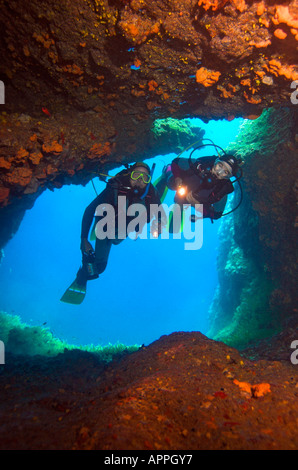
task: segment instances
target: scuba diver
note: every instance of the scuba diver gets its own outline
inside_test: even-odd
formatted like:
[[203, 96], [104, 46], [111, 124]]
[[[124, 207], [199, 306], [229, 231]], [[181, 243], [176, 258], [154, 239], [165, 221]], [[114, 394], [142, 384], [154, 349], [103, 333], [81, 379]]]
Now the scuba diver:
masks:
[[[81, 304], [85, 297], [87, 281], [98, 278], [101, 273], [106, 269], [111, 246], [121, 243], [130, 233], [135, 231], [138, 237], [146, 223], [151, 223], [151, 232], [154, 238], [158, 237], [166, 223], [165, 215], [160, 208], [158, 213], [150, 210], [151, 204], [161, 204], [157, 191], [151, 182], [153, 170], [145, 162], [138, 162], [110, 178], [105, 189], [91, 203], [85, 210], [82, 220], [81, 235], [82, 264], [74, 281], [62, 296], [61, 301], [74, 304]], [[98, 213], [98, 207], [103, 207], [103, 212], [107, 213], [105, 207], [112, 206], [114, 213], [113, 236], [106, 236], [107, 232], [102, 232], [103, 236], [98, 237], [97, 227], [98, 222], [103, 221], [103, 213]], [[129, 224], [134, 218], [127, 209], [133, 204], [139, 204], [137, 211], [141, 211], [143, 215], [140, 222], [131, 230]], [[95, 213], [95, 220], [91, 236], [96, 234], [95, 251], [88, 238], [90, 229]], [[120, 220], [124, 212], [126, 213], [124, 225]]]
[[[163, 174], [156, 183], [156, 188], [163, 202], [168, 189], [176, 191], [174, 202], [181, 206], [189, 203], [192, 207], [196, 204], [203, 204], [203, 209], [202, 218], [211, 218], [211, 222], [223, 216], [227, 200], [228, 195], [234, 191], [233, 183], [238, 180], [243, 175], [237, 176], [242, 162], [232, 155], [224, 152], [223, 155], [203, 157], [199, 158], [193, 162], [192, 155], [194, 151], [211, 144], [204, 144], [194, 149], [188, 158], [175, 158], [170, 165], [166, 166], [163, 170]], [[198, 218], [193, 214], [190, 219], [195, 222]], [[236, 177], [235, 181], [231, 182], [231, 177]], [[218, 147], [214, 143], [213, 146]]]

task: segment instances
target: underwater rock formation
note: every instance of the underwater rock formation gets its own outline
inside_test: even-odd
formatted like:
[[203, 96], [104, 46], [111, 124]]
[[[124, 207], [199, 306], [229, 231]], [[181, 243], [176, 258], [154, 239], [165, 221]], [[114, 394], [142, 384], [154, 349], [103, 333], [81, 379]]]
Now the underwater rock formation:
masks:
[[[19, 316], [5, 313], [0, 311], [0, 330], [1, 340], [5, 345], [5, 353], [11, 354], [18, 357], [28, 356], [28, 359], [38, 355], [42, 358], [52, 357], [67, 351], [78, 349], [78, 347], [56, 338], [50, 330], [44, 326], [31, 326], [23, 322]], [[129, 346], [118, 343], [113, 345], [109, 343], [107, 346], [93, 345], [87, 345], [80, 348], [85, 352], [94, 353], [100, 361], [107, 362], [124, 351], [129, 352], [139, 349], [140, 345]]]
[[[298, 30], [297, 7], [295, 1], [278, 3], [262, 1], [248, 2], [236, 0], [230, 1], [189, 0], [167, 2], [104, 0], [92, 2], [88, 0], [63, 1], [58, 3], [32, 1], [26, 5], [20, 0], [11, 1], [1, 0], [0, 21], [2, 34], [0, 40], [2, 54], [0, 77], [5, 86], [5, 104], [2, 109], [0, 202], [2, 206], [28, 194], [36, 194], [40, 187], [56, 187], [70, 183], [83, 183], [90, 180], [96, 170], [109, 162], [114, 166], [123, 162], [132, 161], [155, 154], [165, 144], [150, 139], [152, 126], [155, 120], [170, 117], [177, 119], [197, 116], [205, 120], [223, 118], [231, 120], [236, 116], [257, 117], [265, 107], [291, 105], [291, 82], [298, 79], [298, 69], [296, 65]], [[164, 148], [167, 153], [175, 151], [170, 142]]]
[[[222, 340], [236, 347], [242, 347], [255, 340], [272, 335], [285, 325], [293, 316], [297, 317], [297, 260], [296, 254], [297, 226], [297, 136], [298, 114], [286, 109], [276, 111], [270, 110], [263, 113], [261, 118], [244, 126], [236, 141], [230, 148], [243, 157], [245, 162], [243, 169], [243, 187], [244, 197], [240, 208], [227, 220], [223, 220], [220, 235], [221, 242], [218, 260], [219, 285], [210, 313], [211, 323], [210, 336], [218, 340]], [[239, 189], [235, 196], [235, 202], [240, 197]]]
[[[1, 50], [0, 79], [5, 87], [5, 105], [1, 103], [0, 154], [0, 249], [16, 233], [25, 211], [31, 208], [44, 189], [60, 188], [65, 184], [85, 184], [101, 171], [162, 153], [177, 153], [203, 136], [186, 118], [198, 117], [207, 122], [212, 119], [233, 119], [241, 116], [249, 119], [232, 149], [244, 158], [243, 201], [236, 213], [222, 221], [219, 261], [219, 286], [211, 310], [210, 336], [241, 349], [250, 345], [249, 357], [265, 358], [269, 361], [252, 362], [224, 344], [208, 340], [197, 333], [167, 337], [108, 367], [90, 353], [66, 352], [55, 358], [18, 358], [8, 353], [6, 371], [0, 378], [4, 393], [0, 406], [3, 419], [0, 427], [2, 448], [159, 449], [297, 448], [297, 371], [289, 362], [290, 346], [297, 331], [296, 260], [297, 219], [295, 214], [297, 198], [297, 79], [298, 6], [296, 0], [175, 0], [171, 1], [133, 0], [62, 0], [58, 2], [42, 1], [0, 0]], [[10, 335], [10, 345], [21, 340], [15, 328]], [[24, 335], [19, 347], [25, 347]]]
[[[225, 344], [213, 341], [196, 332], [165, 335], [150, 345], [130, 354], [119, 357], [107, 365], [99, 360], [96, 355], [81, 351], [66, 351], [54, 358], [29, 357], [8, 355], [4, 374], [0, 374], [0, 385], [2, 389], [0, 439], [0, 449], [22, 449], [129, 450], [227, 450], [231, 449], [286, 450], [297, 449], [297, 392], [298, 381], [297, 368], [280, 355], [277, 360], [252, 360]], [[267, 353], [273, 352], [267, 344]]]

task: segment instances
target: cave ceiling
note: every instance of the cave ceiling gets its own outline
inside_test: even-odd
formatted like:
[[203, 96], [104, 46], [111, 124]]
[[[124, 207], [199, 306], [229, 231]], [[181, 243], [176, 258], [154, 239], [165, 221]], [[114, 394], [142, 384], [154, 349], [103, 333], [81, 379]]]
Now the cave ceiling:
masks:
[[206, 121], [212, 119], [257, 118], [265, 108], [291, 106], [292, 82], [298, 79], [297, 53], [298, 37], [298, 2], [292, 1], [198, 0], [79, 0], [41, 1], [1, 0], [0, 16], [1, 32], [1, 55], [0, 76], [5, 88], [5, 104], [1, 104], [0, 183], [0, 204], [5, 208], [13, 202], [29, 196], [33, 198], [47, 187], [60, 187], [64, 184], [87, 182], [100, 167], [111, 167], [159, 154], [162, 146], [164, 153], [177, 152], [177, 146], [167, 140], [167, 135], [157, 138], [151, 132], [155, 119], [198, 117]]

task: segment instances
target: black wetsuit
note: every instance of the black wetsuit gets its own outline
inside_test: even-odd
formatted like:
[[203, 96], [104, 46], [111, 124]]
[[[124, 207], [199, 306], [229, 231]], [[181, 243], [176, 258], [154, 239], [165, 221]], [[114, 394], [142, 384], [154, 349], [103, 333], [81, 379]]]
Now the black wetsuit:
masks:
[[[145, 222], [149, 223], [153, 216], [153, 212], [150, 211], [150, 204], [161, 204], [157, 191], [150, 182], [146, 196], [142, 198], [146, 190], [146, 188], [140, 192], [136, 189], [130, 187], [130, 174], [125, 169], [114, 177], [110, 179], [105, 190], [94, 199], [85, 210], [82, 221], [81, 234], [81, 239], [88, 239], [90, 228], [92, 224], [97, 207], [102, 204], [106, 205], [108, 204], [114, 207], [116, 216], [115, 227], [115, 237], [111, 238], [107, 238], [100, 239], [96, 237], [95, 252], [95, 260], [98, 274], [102, 273], [106, 268], [110, 251], [112, 244], [116, 245], [120, 243], [128, 236], [127, 227], [136, 216], [126, 216], [126, 236], [118, 236], [117, 212], [118, 206], [118, 196], [126, 196], [126, 208], [133, 204], [142, 204], [147, 209], [147, 219]], [[105, 216], [95, 216], [95, 223], [96, 223]], [[143, 227], [137, 227], [137, 231], [141, 232]], [[79, 271], [80, 277], [84, 276], [84, 272]]]
[[[217, 158], [216, 156], [202, 157], [197, 160], [195, 164], [196, 170], [190, 167], [188, 158], [175, 158], [171, 164], [171, 171], [166, 173], [164, 178], [158, 183], [157, 188], [161, 197], [166, 185], [171, 189], [174, 189], [174, 182], [175, 178], [181, 178], [182, 184], [186, 186], [188, 190], [192, 191], [193, 197], [201, 204], [203, 204], [203, 218], [207, 217], [213, 219], [217, 219], [222, 216], [228, 195], [234, 191], [233, 185], [229, 179], [218, 179], [211, 171]], [[187, 199], [178, 197], [175, 201], [180, 204], [187, 204]]]

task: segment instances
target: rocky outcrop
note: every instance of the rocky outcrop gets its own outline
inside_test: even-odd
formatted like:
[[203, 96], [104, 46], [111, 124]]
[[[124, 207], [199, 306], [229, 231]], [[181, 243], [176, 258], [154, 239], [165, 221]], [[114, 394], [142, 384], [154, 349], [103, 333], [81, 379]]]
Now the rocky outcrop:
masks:
[[[218, 260], [219, 286], [210, 312], [211, 322], [210, 335], [215, 338], [240, 347], [272, 334], [285, 326], [291, 317], [297, 317], [297, 298], [296, 289], [297, 269], [296, 260], [297, 220], [297, 156], [298, 150], [297, 133], [298, 113], [285, 109], [265, 112], [260, 119], [243, 128], [233, 148], [238, 154], [243, 156], [245, 161], [243, 168], [243, 201], [238, 210], [222, 222], [220, 237], [221, 242]], [[235, 205], [239, 198], [239, 190], [235, 197]]]
[[[158, 120], [169, 118], [180, 119], [197, 116], [204, 120], [224, 118], [231, 121], [236, 115], [255, 119], [270, 107], [281, 117], [272, 134], [265, 132], [254, 137], [241, 151], [247, 156], [244, 177], [244, 202], [232, 221], [225, 223], [220, 268], [221, 289], [217, 297], [216, 330], [225, 329], [229, 320], [236, 328], [238, 316], [249, 318], [250, 307], [247, 297], [258, 299], [253, 312], [266, 312], [266, 326], [255, 323], [255, 330], [275, 331], [281, 309], [286, 316], [293, 312], [295, 291], [293, 280], [295, 276], [292, 253], [295, 236], [293, 215], [297, 191], [294, 181], [295, 157], [297, 153], [297, 92], [295, 88], [298, 78], [297, 55], [298, 25], [297, 5], [295, 1], [195, 0], [164, 1], [138, 0], [62, 0], [58, 2], [38, 1], [0, 0], [1, 52], [0, 78], [5, 86], [5, 105], [1, 105], [0, 182], [0, 246], [4, 245], [17, 229], [24, 213], [45, 188], [60, 187], [65, 184], [84, 184], [103, 170], [164, 152], [177, 152], [202, 136], [201, 130], [174, 126]], [[285, 122], [289, 122], [291, 134], [281, 139], [280, 146], [270, 147], [268, 134], [273, 141]], [[293, 121], [284, 121], [284, 107], [288, 107]], [[222, 294], [226, 289], [230, 293], [227, 299]], [[273, 319], [273, 309], [279, 312]]]
[[284, 357], [281, 350], [278, 357], [267, 345], [267, 354], [274, 353], [268, 360], [252, 360], [222, 343], [213, 341], [196, 332], [165, 335], [150, 345], [131, 354], [116, 358], [108, 365], [101, 362], [96, 355], [77, 350], [64, 352], [53, 358], [17, 356], [8, 355], [4, 373], [0, 377], [0, 385], [3, 389], [0, 407], [2, 419], [0, 430], [0, 449], [87, 450], [104, 450], [100, 456], [123, 455], [116, 450], [142, 450], [162, 452], [172, 450], [297, 450], [297, 367], [290, 362], [291, 349]]

